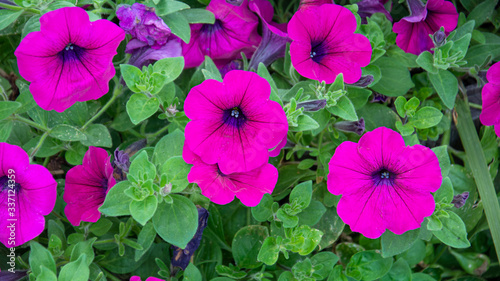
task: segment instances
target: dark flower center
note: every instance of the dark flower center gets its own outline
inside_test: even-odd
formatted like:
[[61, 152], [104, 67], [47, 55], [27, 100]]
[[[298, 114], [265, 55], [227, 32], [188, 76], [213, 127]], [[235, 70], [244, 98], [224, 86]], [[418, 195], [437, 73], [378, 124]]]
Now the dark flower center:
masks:
[[212, 34], [216, 32], [217, 32], [223, 28], [223, 24], [221, 20], [220, 19], [216, 19], [214, 23], [215, 24], [203, 24], [201, 28], [201, 32], [204, 33], [211, 35]]
[[109, 189], [108, 188], [108, 180], [107, 178], [103, 178], [101, 181], [101, 187], [105, 190]]
[[243, 113], [240, 108], [236, 106], [232, 108], [224, 110], [223, 113], [223, 120], [224, 124], [225, 124], [239, 128], [243, 126], [247, 120], [245, 115]]
[[313, 41], [311, 45], [312, 48], [311, 49], [310, 56], [313, 61], [317, 63], [320, 63], [322, 60], [327, 54], [327, 50], [323, 40], [321, 41]]
[[83, 55], [85, 51], [85, 49], [76, 45], [72, 43], [69, 43], [65, 48], [58, 53], [59, 56], [63, 62], [79, 61], [80, 59]]
[[374, 183], [374, 185], [378, 186], [382, 185], [393, 186], [396, 175], [392, 172], [386, 168], [382, 168], [372, 174], [372, 179]]
[[0, 177], [0, 191], [2, 192], [8, 189], [13, 190], [14, 190], [16, 194], [21, 190], [21, 185], [14, 180], [14, 183], [12, 182], [9, 183], [9, 179], [7, 176], [4, 176]]
[[221, 171], [219, 166], [218, 165], [219, 164], [216, 164], [217, 166], [217, 174], [222, 177], [225, 177], [227, 175], [221, 172], [223, 171]]

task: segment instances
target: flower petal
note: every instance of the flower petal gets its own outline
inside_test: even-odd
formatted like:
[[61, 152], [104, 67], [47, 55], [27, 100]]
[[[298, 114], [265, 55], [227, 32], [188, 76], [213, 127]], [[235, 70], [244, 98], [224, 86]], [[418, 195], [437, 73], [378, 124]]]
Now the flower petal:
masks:
[[202, 163], [197, 163], [192, 167], [188, 176], [188, 180], [192, 183], [196, 183], [200, 186], [203, 195], [210, 199], [214, 203], [222, 205], [226, 204], [230, 202], [234, 199], [234, 193], [229, 189], [230, 180], [225, 178], [218, 174], [217, 165], [209, 165]]

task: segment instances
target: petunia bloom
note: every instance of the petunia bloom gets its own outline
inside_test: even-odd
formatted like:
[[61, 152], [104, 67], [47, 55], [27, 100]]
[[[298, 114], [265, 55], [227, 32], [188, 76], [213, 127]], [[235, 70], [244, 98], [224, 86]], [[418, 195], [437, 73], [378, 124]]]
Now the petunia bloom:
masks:
[[72, 225], [77, 226], [83, 221], [90, 222], [97, 222], [102, 214], [97, 210], [104, 202], [107, 192], [115, 185], [116, 181], [113, 176], [113, 167], [110, 161], [110, 157], [105, 149], [91, 146], [84, 156], [83, 164], [74, 167], [68, 171], [66, 175], [65, 188], [63, 198], [66, 203], [65, 212], [67, 218]]
[[488, 71], [486, 75], [488, 82], [482, 89], [482, 104], [483, 102], [482, 110], [480, 116], [480, 120], [483, 125], [488, 126], [494, 126], [496, 135], [500, 137], [500, 61], [491, 66]]
[[206, 80], [201, 84], [192, 88], [185, 101], [184, 108], [186, 116], [190, 119], [185, 129], [186, 143], [193, 152], [201, 157], [202, 161], [208, 164], [218, 164], [222, 174], [229, 174], [249, 171], [261, 166], [268, 161], [268, 150], [274, 148], [286, 136], [288, 129], [288, 124], [285, 112], [279, 103], [270, 100], [270, 86], [268, 82], [253, 72], [235, 70], [227, 73], [222, 83], [215, 80]]
[[17, 146], [5, 143], [0, 143], [0, 200], [1, 204], [0, 213], [0, 242], [9, 248], [18, 246], [38, 236], [44, 230], [45, 224], [45, 220], [44, 216], [48, 215], [53, 209], [55, 205], [57, 194], [57, 184], [50, 172], [43, 166], [34, 164], [30, 166], [30, 160], [28, 154], [21, 148]]
[[171, 33], [170, 28], [165, 24], [163, 20], [156, 15], [154, 8], [151, 8], [139, 3], [134, 3], [132, 6], [128, 5], [120, 5], [116, 13], [119, 20], [120, 27], [123, 29], [134, 38], [146, 43], [154, 49], [158, 49], [162, 46], [165, 45]]
[[204, 60], [205, 55], [211, 57], [218, 67], [222, 67], [234, 59], [240, 58], [240, 53], [244, 52], [247, 57], [250, 57], [256, 49], [260, 42], [261, 38], [257, 33], [258, 19], [248, 8], [248, 0], [244, 0], [240, 6], [236, 6], [223, 0], [212, 0], [206, 9], [215, 15], [215, 24], [191, 24], [191, 38], [189, 44], [182, 43], [183, 53], [185, 60], [185, 67], [190, 68], [199, 66]]
[[204, 196], [208, 198], [214, 203], [222, 205], [227, 204], [234, 200], [235, 195], [245, 206], [252, 207], [257, 206], [265, 193], [271, 194], [277, 182], [278, 176], [277, 168], [270, 164], [266, 163], [252, 170], [244, 172], [237, 172], [229, 174], [225, 174], [220, 170], [220, 166], [216, 164], [206, 164], [196, 154], [195, 155], [185, 143], [183, 153], [183, 159], [189, 164], [194, 164], [188, 175], [189, 182], [198, 184]]
[[398, 235], [410, 230], [419, 228], [425, 217], [432, 215], [435, 208], [435, 203], [431, 193], [438, 190], [442, 181], [442, 177], [438, 159], [432, 150], [422, 145], [406, 146], [401, 135], [391, 129], [380, 127], [362, 136], [358, 144], [347, 141], [338, 146], [329, 164], [329, 172], [327, 186], [329, 191], [335, 195], [342, 195], [337, 207], [338, 214], [343, 221], [350, 226], [352, 231], [358, 232], [371, 239], [379, 238], [387, 229]]
[[15, 52], [21, 76], [31, 82], [30, 89], [37, 104], [45, 110], [55, 110], [61, 113], [76, 102], [80, 102], [98, 99], [109, 91], [109, 81], [115, 74], [115, 69], [112, 60], [120, 43], [125, 37], [125, 32], [115, 24], [107, 20], [89, 21], [89, 17], [86, 11], [78, 7], [65, 7], [44, 14], [40, 19], [40, 31], [29, 33], [21, 42]]
[[[164, 281], [166, 280], [162, 279], [154, 277], [149, 277], [144, 281]], [[139, 276], [132, 276], [129, 281], [141, 281], [141, 277]]]
[[343, 73], [344, 81], [350, 84], [359, 80], [361, 76], [361, 67], [367, 66], [370, 62], [372, 51], [369, 40], [361, 34], [353, 34], [357, 26], [355, 17], [348, 9], [338, 5], [330, 4], [326, 4], [319, 6], [311, 7], [297, 11], [288, 24], [288, 34], [293, 41], [290, 47], [290, 54], [292, 63], [298, 73], [307, 78], [324, 81], [328, 84], [333, 83], [338, 73]]
[[434, 44], [429, 35], [433, 34], [441, 28], [439, 27], [443, 27], [447, 35], [456, 28], [458, 20], [458, 14], [456, 9], [452, 2], [441, 0], [428, 0], [425, 5], [419, 0], [407, 0], [408, 6], [410, 10], [410, 16], [405, 17], [393, 25], [393, 31], [398, 34], [396, 38], [396, 45], [406, 52], [418, 55], [425, 51], [431, 51], [431, 48], [434, 48]]

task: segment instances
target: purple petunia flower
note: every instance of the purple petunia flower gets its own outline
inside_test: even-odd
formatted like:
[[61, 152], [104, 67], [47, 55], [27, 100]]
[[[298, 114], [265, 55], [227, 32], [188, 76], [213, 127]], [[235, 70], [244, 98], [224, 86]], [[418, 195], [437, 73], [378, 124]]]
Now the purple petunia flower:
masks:
[[206, 10], [213, 12], [215, 16], [215, 24], [191, 24], [191, 39], [188, 45], [182, 42], [183, 54], [185, 61], [185, 68], [190, 68], [199, 66], [204, 60], [205, 55], [211, 57], [218, 67], [222, 67], [234, 59], [241, 58], [240, 53], [244, 52], [247, 57], [251, 56], [261, 41], [261, 37], [257, 33], [258, 19], [248, 8], [248, 0], [244, 0], [240, 6], [236, 6], [223, 0], [212, 0]]
[[120, 22], [120, 27], [123, 29], [134, 38], [146, 43], [154, 49], [158, 49], [167, 43], [171, 32], [170, 28], [165, 24], [163, 20], [156, 15], [154, 8], [151, 8], [139, 3], [134, 3], [132, 6], [128, 5], [121, 5], [117, 10], [116, 14]]
[[[277, 59], [285, 56], [286, 47], [286, 43], [291, 41], [286, 31], [286, 24], [283, 26], [278, 25], [272, 21], [274, 10], [270, 2], [266, 0], [252, 0], [249, 4], [249, 8], [259, 16], [262, 23], [262, 40], [252, 57], [249, 63], [249, 69], [257, 69], [260, 62], [261, 62], [266, 66], [268, 66]], [[282, 27], [284, 31], [279, 28]]]
[[57, 194], [57, 184], [50, 172], [44, 166], [33, 164], [31, 166], [28, 154], [21, 148], [17, 146], [5, 143], [0, 143], [0, 200], [1, 204], [0, 213], [0, 242], [7, 247], [16, 247], [38, 236], [44, 230], [45, 224], [45, 220], [44, 216], [48, 215], [53, 209], [55, 205]]
[[268, 161], [268, 150], [274, 148], [286, 136], [288, 129], [288, 124], [285, 112], [279, 103], [270, 100], [270, 86], [268, 82], [253, 72], [235, 70], [226, 74], [222, 83], [215, 80], [206, 80], [201, 84], [191, 89], [185, 101], [184, 108], [186, 116], [191, 120], [187, 125], [185, 131], [186, 143], [193, 152], [201, 157], [202, 161], [208, 164], [218, 164], [222, 173], [227, 175], [232, 173], [249, 171], [261, 166]]
[[[164, 281], [166, 280], [162, 279], [154, 277], [149, 277], [144, 281]], [[139, 276], [132, 276], [129, 281], [141, 281], [141, 277]]]
[[37, 104], [45, 110], [54, 110], [62, 112], [78, 101], [96, 100], [109, 91], [109, 80], [116, 74], [112, 61], [119, 43], [126, 37], [124, 31], [113, 23], [107, 20], [98, 20], [90, 23], [88, 14], [83, 9], [76, 7], [65, 7], [44, 14], [40, 19], [40, 31], [29, 33], [21, 42], [15, 52], [21, 76], [31, 82], [30, 89]]
[[367, 66], [370, 62], [372, 50], [369, 40], [361, 34], [353, 34], [357, 26], [355, 17], [348, 9], [338, 5], [330, 4], [325, 4], [318, 7], [311, 7], [297, 11], [288, 24], [288, 34], [293, 41], [290, 47], [290, 54], [292, 63], [298, 73], [305, 77], [320, 81], [324, 81], [328, 84], [333, 83], [338, 73], [343, 73], [344, 81], [350, 84], [359, 80], [361, 76], [361, 67]]
[[243, 70], [243, 68], [244, 66], [242, 61], [240, 60], [233, 60], [224, 66], [220, 69], [221, 77], [224, 78], [227, 73], [233, 70]]
[[249, 171], [226, 174], [221, 171], [219, 165], [204, 163], [201, 158], [192, 152], [185, 143], [183, 153], [183, 159], [189, 164], [194, 164], [188, 175], [189, 182], [193, 183], [197, 183], [201, 190], [203, 195], [210, 199], [214, 203], [222, 205], [227, 204], [234, 200], [235, 195], [245, 206], [252, 207], [257, 206], [265, 193], [271, 194], [277, 182], [278, 176], [277, 168], [267, 162], [260, 166]]
[[74, 167], [68, 171], [66, 175], [65, 188], [63, 198], [66, 203], [65, 212], [66, 216], [72, 225], [77, 226], [83, 221], [92, 222], [97, 222], [102, 214], [97, 210], [104, 202], [107, 192], [115, 185], [116, 181], [113, 176], [113, 168], [108, 154], [105, 149], [91, 146], [84, 156], [83, 164]]
[[398, 34], [396, 40], [396, 45], [406, 52], [418, 55], [425, 51], [431, 51], [431, 48], [434, 48], [434, 44], [429, 35], [433, 34], [441, 28], [439, 27], [443, 27], [447, 35], [456, 28], [458, 20], [458, 14], [455, 7], [452, 2], [441, 0], [428, 0], [425, 5], [419, 0], [407, 0], [408, 6], [410, 10], [410, 16], [405, 17], [393, 25], [393, 31]]
[[362, 24], [366, 24], [367, 22], [366, 18], [370, 17], [374, 14], [377, 13], [381, 13], [385, 15], [388, 20], [392, 22], [392, 17], [389, 12], [384, 6], [384, 4], [388, 2], [388, 0], [364, 0], [357, 3], [358, 7], [358, 13], [362, 20]]
[[387, 229], [398, 235], [410, 230], [419, 228], [425, 217], [432, 215], [435, 208], [435, 203], [431, 192], [437, 191], [441, 185], [442, 177], [438, 159], [432, 150], [421, 145], [406, 146], [400, 134], [388, 128], [380, 127], [362, 136], [358, 144], [347, 141], [338, 146], [329, 164], [328, 189], [332, 194], [342, 195], [337, 207], [338, 214], [344, 222], [350, 226], [352, 231], [358, 232], [371, 239], [379, 238]]
[[494, 126], [496, 135], [500, 137], [500, 62], [497, 62], [490, 67], [486, 75], [488, 82], [482, 89], [482, 110], [480, 116], [480, 120], [483, 125], [488, 126]]
[[171, 39], [163, 45], [156, 49], [148, 45], [148, 44], [137, 39], [133, 39], [127, 43], [125, 52], [132, 54], [129, 60], [128, 64], [134, 65], [140, 69], [144, 66], [146, 66], [164, 58], [171, 57], [177, 57], [182, 56], [182, 49], [180, 39], [174, 36], [171, 36]]

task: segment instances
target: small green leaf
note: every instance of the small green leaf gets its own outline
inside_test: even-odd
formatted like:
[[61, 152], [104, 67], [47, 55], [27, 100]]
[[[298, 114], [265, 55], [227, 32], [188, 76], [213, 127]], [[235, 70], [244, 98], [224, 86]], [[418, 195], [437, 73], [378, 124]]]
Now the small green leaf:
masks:
[[152, 195], [151, 195], [145, 199], [141, 201], [137, 201], [133, 200], [130, 204], [130, 213], [134, 219], [142, 225], [145, 225], [153, 216], [157, 208], [158, 202], [156, 196]]
[[202, 276], [199, 270], [196, 266], [191, 263], [188, 265], [184, 272], [184, 276], [183, 281], [202, 281]]
[[351, 258], [347, 266], [346, 271], [347, 275], [357, 280], [370, 281], [377, 279], [385, 275], [391, 269], [393, 262], [393, 258], [383, 258], [380, 254], [373, 250], [369, 251], [365, 251], [354, 254]]
[[91, 238], [91, 239], [79, 242], [74, 246], [72, 252], [71, 250], [71, 254], [70, 261], [76, 261], [79, 257], [83, 255], [86, 257], [85, 262], [87, 266], [90, 266], [94, 259], [94, 255], [93, 244], [97, 239], [97, 237], [96, 237]]
[[256, 220], [260, 222], [264, 222], [271, 218], [272, 214], [272, 205], [274, 201], [273, 200], [272, 196], [269, 194], [265, 193], [260, 202], [257, 206], [253, 207], [251, 207], [251, 211], [253, 216]]
[[72, 126], [64, 124], [62, 124], [55, 126], [50, 132], [50, 136], [65, 141], [83, 141], [87, 139], [86, 135], [83, 133], [78, 129]]
[[89, 277], [89, 268], [86, 263], [87, 259], [86, 254], [82, 254], [76, 261], [73, 261], [63, 266], [60, 272], [59, 276], [58, 281], [88, 281]]
[[174, 132], [170, 133], [165, 136], [156, 144], [153, 155], [153, 164], [160, 165], [164, 163], [169, 159], [174, 156], [181, 156], [182, 154], [184, 142], [184, 133], [179, 130], [175, 130]]
[[278, 259], [280, 251], [280, 246], [277, 242], [277, 241], [276, 237], [272, 236], [268, 236], [264, 241], [262, 246], [259, 251], [258, 255], [257, 260], [262, 262], [266, 264], [267, 265], [272, 265], [276, 263]]
[[184, 57], [171, 57], [167, 58], [164, 58], [154, 63], [153, 67], [154, 71], [161, 74], [165, 76], [164, 84], [168, 84], [178, 78], [184, 68]]
[[432, 148], [432, 150], [436, 155], [439, 161], [440, 166], [443, 178], [447, 176], [450, 170], [451, 165], [450, 160], [448, 153], [448, 149], [446, 145], [441, 146]]
[[436, 74], [428, 73], [429, 78], [431, 82], [444, 104], [448, 109], [453, 109], [455, 103], [455, 99], [458, 92], [458, 82], [456, 77], [450, 72], [446, 70], [439, 70]]
[[86, 138], [86, 140], [82, 140], [81, 143], [86, 146], [106, 147], [109, 148], [112, 146], [112, 141], [111, 136], [107, 127], [102, 124], [91, 124], [85, 129], [83, 133], [85, 134]]
[[417, 239], [419, 235], [420, 229], [414, 229], [416, 230], [411, 230], [404, 233], [400, 235], [397, 235], [388, 230], [382, 235], [381, 239], [382, 253], [382, 257], [387, 258], [401, 253], [409, 249]]
[[291, 192], [289, 200], [290, 200], [290, 204], [294, 204], [300, 206], [301, 209], [304, 209], [308, 207], [311, 201], [312, 195], [312, 181], [306, 181], [294, 187]]
[[[180, 1], [170, 0], [158, 0], [155, 7], [156, 14], [159, 16], [162, 16], [180, 11], [180, 10], [189, 9], [190, 7], [189, 5], [184, 3]], [[166, 25], [170, 26], [169, 24]]]
[[149, 180], [154, 180], [156, 176], [156, 168], [154, 164], [149, 161], [147, 151], [143, 151], [135, 157], [131, 164], [129, 168], [129, 174], [133, 176], [135, 179], [144, 181]]
[[108, 216], [119, 216], [130, 215], [129, 204], [131, 203], [132, 199], [125, 194], [124, 191], [130, 187], [130, 181], [121, 181], [111, 188], [106, 196], [105, 200], [103, 204], [99, 209], [100, 212]]
[[379, 82], [372, 87], [373, 90], [382, 94], [393, 97], [400, 96], [406, 94], [414, 85], [411, 79], [409, 70], [406, 66], [402, 64], [397, 60], [387, 57], [381, 57], [377, 60], [373, 64], [379, 67], [382, 73], [382, 77]]
[[467, 238], [467, 233], [465, 225], [461, 218], [453, 212], [447, 212], [450, 216], [447, 218], [442, 216], [440, 219], [444, 227], [440, 230], [432, 231], [435, 236], [444, 243], [452, 247], [457, 248], [466, 248], [470, 246], [470, 243]]
[[341, 96], [337, 101], [337, 103], [335, 106], [331, 107], [328, 108], [328, 111], [335, 115], [340, 117], [346, 120], [353, 121], [357, 121], [358, 119], [354, 106], [349, 98], [345, 96]]
[[325, 214], [326, 210], [325, 206], [320, 201], [312, 200], [308, 207], [306, 208], [301, 212], [297, 215], [299, 219], [299, 224], [301, 225], [305, 224], [306, 225], [313, 226], [318, 223], [324, 214]]
[[0, 31], [6, 28], [7, 27], [19, 18], [24, 11], [24, 10], [19, 11], [15, 11], [4, 9], [5, 10], [0, 10]]
[[188, 20], [180, 13], [172, 13], [161, 16], [161, 17], [171, 30], [173, 34], [179, 37], [180, 38], [187, 44], [189, 43], [191, 35], [191, 32]]
[[235, 235], [232, 242], [232, 253], [237, 266], [249, 269], [259, 267], [262, 263], [257, 260], [259, 252], [265, 240], [269, 235], [267, 227], [255, 225], [249, 225], [251, 226], [246, 226], [240, 229]]
[[36, 277], [42, 273], [41, 266], [45, 267], [55, 274], [56, 272], [56, 265], [52, 255], [49, 250], [48, 250], [38, 243], [34, 241], [30, 241], [30, 250], [29, 261], [30, 267]]
[[409, 123], [413, 125], [415, 127], [419, 129], [423, 129], [432, 127], [438, 124], [441, 120], [443, 116], [442, 112], [434, 107], [426, 106], [427, 107], [423, 107], [417, 111], [413, 117], [411, 117]]
[[138, 68], [132, 65], [126, 64], [120, 64], [120, 68], [122, 75], [123, 78], [128, 88], [132, 91], [136, 93], [140, 93], [142, 91], [136, 87], [136, 83], [140, 83], [142, 74], [142, 71]]
[[126, 109], [132, 123], [137, 124], [148, 118], [158, 111], [160, 103], [157, 97], [153, 97], [149, 98], [143, 94], [138, 93], [131, 96], [126, 105]]
[[441, 186], [434, 194], [434, 198], [435, 202], [440, 203], [438, 202], [450, 203], [453, 199], [453, 195], [454, 193], [452, 183], [449, 177], [447, 177], [443, 179]]
[[417, 64], [425, 70], [430, 73], [436, 73], [439, 71], [438, 70], [434, 65], [434, 60], [433, 53], [432, 55], [429, 51], [425, 51], [421, 53], [416, 60]]
[[197, 23], [201, 23], [214, 24], [215, 22], [215, 18], [214, 14], [210, 11], [203, 9], [195, 8], [197, 9], [189, 9], [180, 11], [179, 13], [183, 15], [187, 20], [190, 24]]
[[384, 276], [379, 280], [382, 281], [410, 281], [413, 280], [411, 276], [412, 272], [410, 267], [404, 258], [400, 258], [393, 264], [391, 270]]
[[36, 280], [47, 281], [57, 281], [57, 277], [55, 273], [43, 265], [40, 266], [41, 273], [38, 275]]
[[161, 167], [160, 172], [167, 176], [167, 183], [172, 183], [172, 188], [171, 192], [175, 193], [183, 191], [189, 184], [187, 177], [192, 166], [188, 164], [183, 160], [182, 156], [174, 156], [167, 160]]
[[396, 110], [398, 114], [401, 118], [405, 118], [406, 117], [406, 113], [405, 106], [407, 102], [406, 98], [402, 96], [398, 96], [400, 97], [397, 97], [394, 103]]
[[298, 116], [298, 125], [295, 127], [290, 127], [289, 130], [295, 132], [307, 131], [312, 130], [319, 128], [319, 124], [311, 117], [305, 114]]
[[137, 243], [143, 247], [143, 249], [141, 250], [136, 250], [134, 260], [137, 261], [146, 253], [153, 243], [154, 240], [156, 236], [156, 232], [154, 228], [154, 226], [152, 222], [148, 222], [142, 229], [138, 236]]

